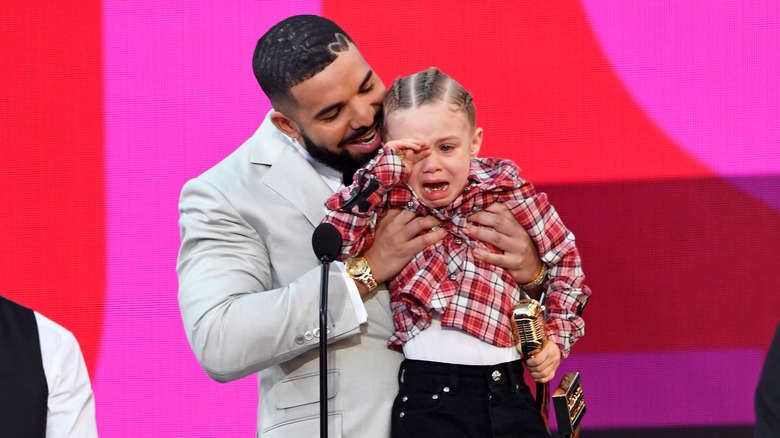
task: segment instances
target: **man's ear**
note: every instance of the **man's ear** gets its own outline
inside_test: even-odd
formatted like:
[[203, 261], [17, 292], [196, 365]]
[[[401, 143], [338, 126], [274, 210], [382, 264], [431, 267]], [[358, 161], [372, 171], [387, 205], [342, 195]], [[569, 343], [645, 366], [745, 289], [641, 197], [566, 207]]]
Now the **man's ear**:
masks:
[[479, 127], [475, 129], [474, 134], [472, 140], [470, 151], [470, 156], [472, 159], [477, 157], [477, 155], [481, 146], [483, 135], [483, 128]]
[[281, 131], [286, 135], [294, 139], [299, 139], [301, 136], [300, 130], [294, 120], [282, 113], [278, 111], [274, 111], [271, 115], [271, 120], [274, 125]]

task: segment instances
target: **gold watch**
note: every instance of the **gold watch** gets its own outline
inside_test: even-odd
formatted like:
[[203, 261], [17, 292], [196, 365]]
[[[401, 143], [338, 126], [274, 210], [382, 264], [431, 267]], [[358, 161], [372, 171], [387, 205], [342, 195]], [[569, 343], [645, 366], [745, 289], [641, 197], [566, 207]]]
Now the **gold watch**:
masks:
[[350, 277], [362, 283], [367, 289], [369, 291], [373, 290], [377, 285], [377, 284], [367, 260], [363, 257], [355, 257], [348, 260], [346, 267], [347, 272]]

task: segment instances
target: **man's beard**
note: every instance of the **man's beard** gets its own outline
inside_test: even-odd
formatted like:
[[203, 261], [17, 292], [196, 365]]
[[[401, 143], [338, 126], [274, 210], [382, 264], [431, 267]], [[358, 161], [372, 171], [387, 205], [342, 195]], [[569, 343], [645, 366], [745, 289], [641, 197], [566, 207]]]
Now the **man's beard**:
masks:
[[346, 149], [342, 149], [338, 152], [334, 152], [323, 146], [319, 145], [312, 140], [304, 133], [300, 132], [304, 147], [313, 159], [330, 167], [341, 173], [344, 185], [348, 186], [352, 183], [354, 173], [378, 153], [379, 148], [370, 153], [360, 155], [356, 157], [350, 154]]

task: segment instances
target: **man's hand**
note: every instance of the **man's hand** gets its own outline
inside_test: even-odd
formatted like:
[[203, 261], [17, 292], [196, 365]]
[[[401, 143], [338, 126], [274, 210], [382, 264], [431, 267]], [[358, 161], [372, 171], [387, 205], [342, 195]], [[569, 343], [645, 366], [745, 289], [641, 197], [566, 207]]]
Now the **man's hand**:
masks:
[[378, 221], [374, 240], [372, 246], [365, 251], [363, 255], [368, 261], [375, 279], [379, 282], [384, 282], [398, 274], [411, 260], [414, 255], [429, 246], [441, 240], [446, 236], [447, 232], [442, 228], [420, 235], [422, 231], [430, 229], [440, 224], [439, 220], [432, 216], [418, 216], [413, 212], [401, 209], [390, 209]]
[[561, 351], [557, 344], [553, 342], [547, 341], [541, 351], [527, 360], [526, 367], [533, 378], [539, 383], [545, 383], [551, 381], [554, 377], [557, 369], [561, 362]]
[[526, 231], [506, 206], [499, 203], [494, 203], [485, 209], [469, 216], [467, 226], [469, 233], [478, 240], [491, 244], [502, 252], [497, 254], [482, 248], [475, 248], [474, 252], [475, 258], [505, 269], [519, 285], [525, 284], [534, 280], [541, 267], [541, 261], [538, 254], [538, 250]]

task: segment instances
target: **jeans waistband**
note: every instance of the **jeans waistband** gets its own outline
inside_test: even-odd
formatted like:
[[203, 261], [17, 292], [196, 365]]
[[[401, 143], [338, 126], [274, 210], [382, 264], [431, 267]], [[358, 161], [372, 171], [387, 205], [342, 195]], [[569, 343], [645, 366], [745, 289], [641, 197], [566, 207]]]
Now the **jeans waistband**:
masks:
[[516, 389], [520, 383], [523, 383], [523, 365], [521, 360], [512, 361], [488, 366], [452, 364], [405, 359], [402, 363], [399, 372], [399, 383], [403, 385], [404, 383], [417, 384], [427, 381], [445, 382], [454, 388], [464, 388], [485, 389], [503, 386], [512, 386]]

